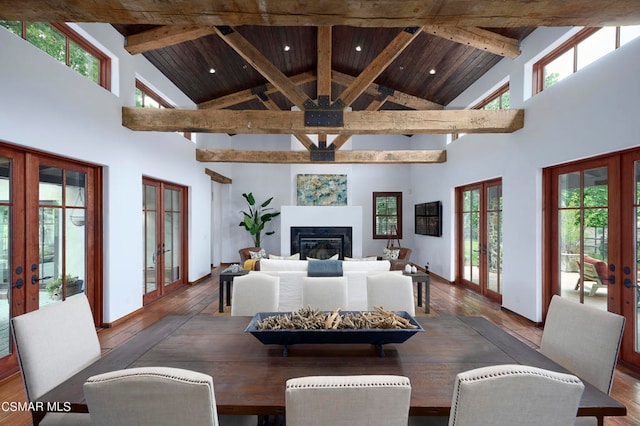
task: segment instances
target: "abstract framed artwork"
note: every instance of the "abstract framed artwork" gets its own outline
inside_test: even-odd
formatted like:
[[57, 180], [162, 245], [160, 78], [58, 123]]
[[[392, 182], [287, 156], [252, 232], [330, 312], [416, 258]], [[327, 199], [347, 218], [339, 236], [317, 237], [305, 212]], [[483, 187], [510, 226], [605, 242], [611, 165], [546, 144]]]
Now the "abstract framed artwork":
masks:
[[343, 174], [297, 174], [297, 206], [347, 206], [347, 175]]

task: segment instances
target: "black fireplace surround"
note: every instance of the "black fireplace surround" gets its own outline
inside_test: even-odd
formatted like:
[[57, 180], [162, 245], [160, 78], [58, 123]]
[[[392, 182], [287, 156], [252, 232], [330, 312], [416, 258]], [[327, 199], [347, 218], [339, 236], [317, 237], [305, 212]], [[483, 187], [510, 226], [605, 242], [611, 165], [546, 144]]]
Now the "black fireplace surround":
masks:
[[306, 259], [309, 257], [316, 259], [328, 259], [337, 253], [340, 260], [344, 260], [344, 257], [352, 257], [352, 227], [291, 227], [290, 231], [291, 237], [290, 245], [292, 254], [300, 253], [300, 259]]

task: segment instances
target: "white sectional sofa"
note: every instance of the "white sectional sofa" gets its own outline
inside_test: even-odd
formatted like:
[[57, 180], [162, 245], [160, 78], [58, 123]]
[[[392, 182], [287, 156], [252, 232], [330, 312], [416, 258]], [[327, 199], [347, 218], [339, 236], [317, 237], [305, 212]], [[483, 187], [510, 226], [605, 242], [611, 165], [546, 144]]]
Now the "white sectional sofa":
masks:
[[[302, 306], [302, 278], [307, 276], [307, 264], [314, 261], [300, 260], [288, 260], [260, 259], [260, 270], [252, 273], [264, 273], [280, 276], [280, 292], [279, 311], [285, 312], [299, 310]], [[367, 286], [366, 279], [367, 275], [389, 271], [391, 267], [390, 261], [385, 260], [373, 261], [342, 261], [343, 276], [347, 278], [347, 286], [348, 306], [341, 308], [345, 310], [367, 310]]]

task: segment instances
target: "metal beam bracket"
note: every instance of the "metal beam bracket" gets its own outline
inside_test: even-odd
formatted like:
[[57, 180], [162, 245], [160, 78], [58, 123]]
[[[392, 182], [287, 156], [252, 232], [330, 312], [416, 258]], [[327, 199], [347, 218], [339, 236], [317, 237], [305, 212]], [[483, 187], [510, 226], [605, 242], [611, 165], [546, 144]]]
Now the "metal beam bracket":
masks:
[[324, 127], [335, 127], [344, 125], [343, 114], [343, 102], [339, 100], [332, 105], [329, 96], [322, 95], [318, 97], [318, 105], [312, 102], [305, 102], [306, 109], [304, 114], [305, 126]]
[[335, 161], [335, 147], [333, 144], [328, 147], [326, 146], [326, 142], [319, 142], [319, 146], [313, 145], [311, 146], [310, 155], [310, 160], [317, 162], [324, 162]]
[[232, 27], [220, 25], [215, 27], [220, 31], [221, 34], [225, 36], [234, 32], [234, 30]]
[[251, 93], [259, 98], [263, 101], [268, 101], [269, 99], [268, 95], [266, 93], [268, 89], [266, 85], [262, 85], [262, 86], [255, 87], [251, 89]]

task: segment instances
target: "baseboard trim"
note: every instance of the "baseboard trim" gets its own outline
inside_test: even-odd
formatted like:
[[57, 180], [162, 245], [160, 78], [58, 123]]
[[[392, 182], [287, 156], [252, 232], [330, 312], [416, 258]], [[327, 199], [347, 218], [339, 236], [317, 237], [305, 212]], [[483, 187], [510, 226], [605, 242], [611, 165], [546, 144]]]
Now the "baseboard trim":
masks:
[[102, 324], [103, 329], [104, 328], [111, 328], [121, 324], [129, 319], [133, 316], [143, 311], [145, 307], [142, 307], [138, 309], [116, 320], [112, 322], [106, 322]]
[[189, 282], [188, 284], [191, 285], [195, 285], [200, 283], [210, 278], [211, 278], [212, 274], [210, 273], [209, 273], [194, 281]]

